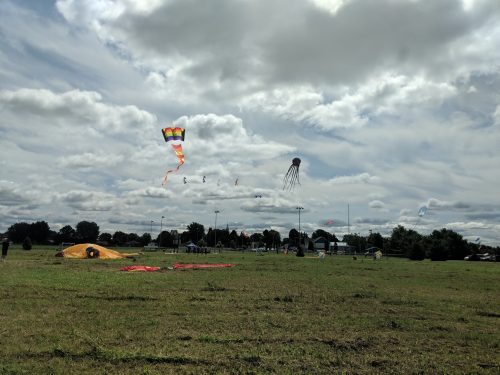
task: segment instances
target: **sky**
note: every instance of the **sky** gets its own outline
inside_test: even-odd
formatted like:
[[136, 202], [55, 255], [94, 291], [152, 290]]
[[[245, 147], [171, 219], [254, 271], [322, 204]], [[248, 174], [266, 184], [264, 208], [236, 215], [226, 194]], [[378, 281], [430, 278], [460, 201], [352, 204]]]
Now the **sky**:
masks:
[[[4, 0], [0, 2], [0, 233], [15, 223], [45, 220], [53, 231], [83, 221], [96, 221], [102, 233], [119, 231], [158, 234], [160, 230], [183, 229], [192, 222], [252, 233], [274, 228], [286, 238], [291, 228], [299, 229], [310, 234], [320, 228], [341, 237], [348, 232], [366, 235], [371, 231], [388, 236], [398, 224], [425, 234], [447, 227], [471, 241], [480, 236], [482, 244], [500, 246], [500, 2], [496, 0], [219, 0], [209, 1], [197, 0]], [[160, 129], [171, 126], [185, 127], [185, 164], [162, 185], [165, 172], [178, 166], [172, 147], [165, 142]], [[283, 190], [283, 179], [295, 157], [300, 158], [300, 183], [292, 190]], [[427, 214], [419, 217], [418, 210], [425, 205]]]

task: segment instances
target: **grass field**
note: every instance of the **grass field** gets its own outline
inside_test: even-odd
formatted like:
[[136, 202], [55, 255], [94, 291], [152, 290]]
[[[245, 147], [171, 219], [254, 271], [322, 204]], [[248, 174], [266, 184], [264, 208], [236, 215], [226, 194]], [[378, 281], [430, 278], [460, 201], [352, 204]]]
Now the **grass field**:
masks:
[[[26, 251], [14, 248], [10, 251], [6, 262], [0, 263], [0, 374], [171, 374], [193, 373], [368, 374], [379, 373], [412, 374], [500, 374], [500, 264], [477, 262], [412, 262], [405, 259], [387, 258], [377, 261], [367, 258], [353, 259], [347, 256], [329, 256], [324, 260], [272, 254], [258, 256], [253, 253], [183, 254], [146, 253], [136, 261], [71, 260], [54, 257], [55, 250], [37, 249]], [[166, 267], [175, 262], [228, 262], [237, 264], [235, 268], [179, 271], [166, 270], [150, 273], [128, 273], [119, 271], [120, 267], [134, 264]]]

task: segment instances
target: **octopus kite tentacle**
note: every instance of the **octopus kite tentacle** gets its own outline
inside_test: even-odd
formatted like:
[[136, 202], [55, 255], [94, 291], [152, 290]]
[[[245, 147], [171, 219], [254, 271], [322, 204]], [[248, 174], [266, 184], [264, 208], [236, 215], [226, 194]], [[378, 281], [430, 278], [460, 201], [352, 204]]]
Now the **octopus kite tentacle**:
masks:
[[283, 190], [293, 190], [296, 184], [300, 185], [299, 172], [299, 168], [301, 161], [299, 158], [295, 158], [292, 160], [292, 164], [289, 168], [284, 178], [283, 183]]

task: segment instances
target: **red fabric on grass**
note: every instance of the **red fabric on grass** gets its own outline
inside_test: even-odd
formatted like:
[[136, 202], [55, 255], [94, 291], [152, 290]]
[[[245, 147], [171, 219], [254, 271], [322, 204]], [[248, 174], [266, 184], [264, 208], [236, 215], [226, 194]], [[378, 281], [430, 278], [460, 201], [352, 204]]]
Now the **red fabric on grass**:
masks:
[[234, 264], [221, 263], [217, 264], [186, 264], [177, 263], [173, 264], [173, 269], [198, 269], [217, 268], [221, 268], [232, 267], [236, 265]]
[[152, 272], [156, 271], [160, 269], [160, 267], [146, 266], [126, 266], [122, 268], [121, 267], [121, 271], [138, 272]]

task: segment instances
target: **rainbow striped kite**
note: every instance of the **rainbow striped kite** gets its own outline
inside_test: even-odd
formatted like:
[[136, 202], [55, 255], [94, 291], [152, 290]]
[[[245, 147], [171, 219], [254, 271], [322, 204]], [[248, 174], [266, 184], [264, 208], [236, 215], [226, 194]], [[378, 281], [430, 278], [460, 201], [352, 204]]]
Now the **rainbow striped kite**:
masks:
[[[162, 129], [162, 133], [166, 142], [177, 141], [184, 141], [185, 135], [185, 129], [178, 127], [168, 127]], [[168, 170], [165, 175], [162, 185], [165, 185], [167, 181], [167, 177], [169, 173], [177, 172], [179, 170], [180, 166], [184, 164], [185, 160], [181, 143], [171, 143], [172, 148], [173, 148], [178, 160], [178, 164], [176, 169]]]

